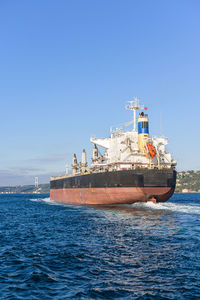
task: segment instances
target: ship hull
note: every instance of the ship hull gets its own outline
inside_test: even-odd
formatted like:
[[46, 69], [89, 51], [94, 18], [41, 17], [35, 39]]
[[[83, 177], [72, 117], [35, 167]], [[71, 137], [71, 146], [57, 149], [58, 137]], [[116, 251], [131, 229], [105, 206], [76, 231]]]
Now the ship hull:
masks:
[[137, 202], [146, 202], [153, 199], [154, 202], [163, 202], [168, 200], [174, 193], [176, 180], [176, 172], [173, 170], [128, 170], [126, 171], [117, 171], [113, 172], [92, 174], [69, 177], [51, 180], [50, 185], [50, 199], [60, 203], [84, 205], [94, 205], [117, 204], [129, 204]]
[[94, 188], [72, 189], [58, 189], [50, 191], [50, 199], [60, 203], [72, 204], [89, 205], [117, 204], [130, 204], [138, 202], [146, 202], [150, 200], [154, 199], [158, 202], [163, 202], [168, 200], [172, 196], [174, 192], [174, 188], [159, 187], [155, 188], [147, 188], [130, 187], [126, 188]]

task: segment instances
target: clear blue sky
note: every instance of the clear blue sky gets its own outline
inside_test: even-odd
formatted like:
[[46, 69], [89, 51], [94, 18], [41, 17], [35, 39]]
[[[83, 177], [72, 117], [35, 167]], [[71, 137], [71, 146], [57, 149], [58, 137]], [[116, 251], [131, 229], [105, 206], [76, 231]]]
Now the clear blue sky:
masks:
[[92, 146], [89, 140], [90, 136], [104, 137], [109, 135], [110, 125], [118, 125], [131, 119], [131, 113], [124, 109], [124, 105], [134, 96], [138, 96], [141, 102], [148, 107], [151, 135], [160, 135], [160, 117], [162, 121], [162, 133], [170, 139], [168, 149], [178, 162], [178, 170], [200, 169], [199, 111], [200, 107], [200, 0], [173, 0], [169, 1], [150, 0], [53, 0], [0, 0], [0, 98], [1, 104], [0, 117], [0, 185], [28, 184], [34, 182], [34, 176], [39, 176], [39, 183], [48, 182], [49, 175], [64, 172], [66, 162], [70, 164], [74, 152], [78, 154], [79, 161], [82, 148], [86, 148], [89, 160]]

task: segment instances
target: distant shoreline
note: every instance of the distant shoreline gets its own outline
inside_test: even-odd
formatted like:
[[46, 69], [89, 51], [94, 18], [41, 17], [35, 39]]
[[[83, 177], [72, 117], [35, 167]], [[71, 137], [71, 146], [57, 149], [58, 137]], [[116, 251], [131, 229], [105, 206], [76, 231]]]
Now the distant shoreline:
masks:
[[41, 184], [36, 187], [34, 185], [30, 185], [12, 186], [4, 186], [0, 187], [0, 194], [38, 194], [36, 193], [41, 194], [50, 193], [50, 187], [49, 183], [47, 184]]
[[[17, 194], [30, 194], [28, 195], [33, 194], [31, 195], [39, 194], [37, 195], [44, 194], [50, 194], [50, 191], [46, 191], [45, 193], [45, 191], [41, 192], [34, 191], [32, 192], [0, 192], [0, 195], [7, 195], [14, 194], [12, 195]], [[190, 192], [176, 192], [173, 194], [200, 194], [200, 192], [197, 192], [194, 191]]]
[[[200, 193], [200, 170], [197, 171], [191, 170], [187, 171], [182, 171], [177, 173], [177, 175], [176, 188], [175, 193], [184, 193], [182, 194], [191, 193]], [[1, 186], [0, 189], [0, 194], [15, 194], [19, 193], [24, 194], [33, 194], [37, 193], [41, 194], [50, 193], [50, 185], [51, 184], [47, 183], [45, 184], [41, 184], [37, 187], [34, 186], [36, 185], [30, 185], [10, 186]]]

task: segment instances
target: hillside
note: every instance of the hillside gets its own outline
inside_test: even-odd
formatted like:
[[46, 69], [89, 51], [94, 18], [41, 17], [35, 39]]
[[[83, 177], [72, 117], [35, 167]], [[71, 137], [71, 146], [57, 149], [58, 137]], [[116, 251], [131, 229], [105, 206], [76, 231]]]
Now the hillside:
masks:
[[179, 172], [177, 175], [177, 181], [176, 188], [176, 192], [200, 192], [200, 171], [196, 171], [190, 170], [192, 171]]

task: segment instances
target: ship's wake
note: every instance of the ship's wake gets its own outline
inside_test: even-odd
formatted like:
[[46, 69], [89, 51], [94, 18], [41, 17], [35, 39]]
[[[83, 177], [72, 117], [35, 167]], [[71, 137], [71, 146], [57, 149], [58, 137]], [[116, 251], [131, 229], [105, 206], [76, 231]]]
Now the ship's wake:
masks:
[[[198, 205], [192, 205], [180, 204], [168, 202], [162, 203], [158, 203], [154, 204], [154, 203], [150, 201], [145, 203], [143, 202], [139, 202], [129, 205], [128, 206], [133, 208], [151, 210], [161, 210], [184, 213], [191, 214], [196, 214], [200, 215], [200, 206]], [[65, 205], [63, 204], [55, 202], [57, 201], [52, 200], [51, 201], [49, 196], [48, 198], [44, 198], [30, 199], [30, 201], [37, 202], [45, 203], [51, 205]], [[114, 206], [107, 206], [111, 208]], [[126, 207], [126, 205], [125, 205], [121, 207]], [[118, 208], [121, 206], [117, 206]]]
[[50, 197], [46, 197], [48, 198], [41, 198], [33, 199], [29, 199], [30, 201], [35, 202], [43, 202], [50, 205], [59, 205], [59, 203], [55, 202], [55, 201], [50, 199]]
[[41, 199], [43, 202], [48, 203], [50, 204], [55, 203], [52, 199], [51, 201], [49, 196], [48, 198]]
[[146, 203], [137, 203], [130, 205], [133, 207], [150, 209], [155, 210], [166, 210], [176, 212], [178, 212], [190, 214], [200, 214], [200, 206], [198, 205], [190, 205], [171, 203], [170, 202], [164, 203], [158, 203], [154, 204], [154, 203], [150, 201]]

